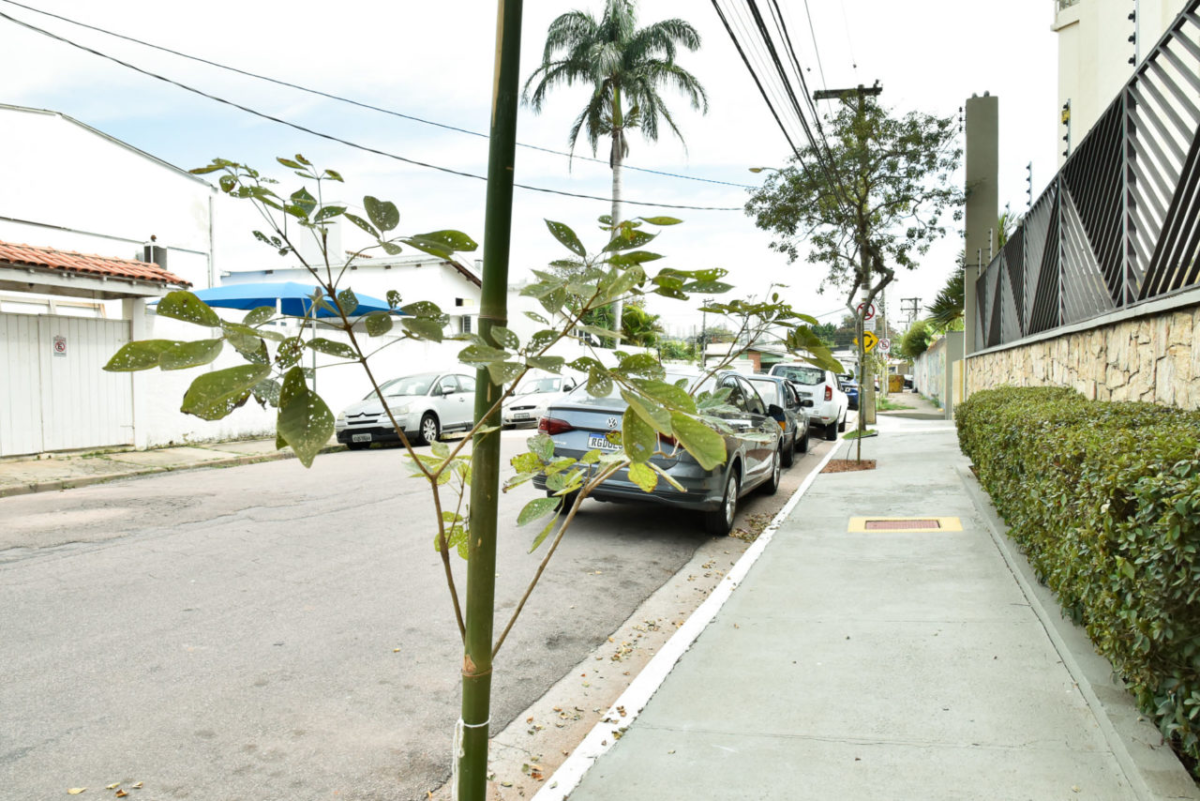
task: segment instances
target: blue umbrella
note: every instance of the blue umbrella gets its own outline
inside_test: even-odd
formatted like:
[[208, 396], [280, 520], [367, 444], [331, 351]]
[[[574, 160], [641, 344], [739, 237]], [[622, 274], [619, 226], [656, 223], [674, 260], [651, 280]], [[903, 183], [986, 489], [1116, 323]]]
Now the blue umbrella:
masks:
[[[248, 310], [263, 306], [276, 307], [277, 303], [282, 314], [299, 317], [308, 317], [313, 305], [312, 296], [320, 290], [318, 286], [289, 282], [254, 282], [229, 285], [196, 291], [195, 295], [210, 306]], [[404, 314], [390, 308], [386, 302], [377, 298], [356, 293], [358, 305], [351, 315], [356, 316], [379, 311], [391, 311], [396, 314]], [[322, 307], [317, 307], [317, 318], [336, 317], [336, 314]], [[332, 304], [332, 300], [327, 297], [326, 301]]]

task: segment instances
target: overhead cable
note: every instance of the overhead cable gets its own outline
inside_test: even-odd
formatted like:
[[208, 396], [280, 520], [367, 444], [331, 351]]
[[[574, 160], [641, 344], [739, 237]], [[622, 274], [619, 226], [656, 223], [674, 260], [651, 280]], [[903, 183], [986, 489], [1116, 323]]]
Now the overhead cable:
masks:
[[[40, 9], [12, 0], [2, 0], [8, 4], [89, 30], [223, 70], [375, 112], [451, 131], [486, 139], [490, 138], [488, 134], [407, 114], [327, 92], [224, 64], [103, 28]], [[639, 167], [623, 163], [623, 168], [662, 176], [748, 189], [756, 188], [748, 185]], [[554, 155], [607, 165], [608, 160], [560, 151], [545, 147], [517, 142], [516, 146]]]
[[[445, 173], [487, 182], [487, 177], [413, 159], [360, 144], [271, 115], [212, 94], [137, 66], [0, 12], [0, 17], [22, 27], [110, 61], [119, 65], [206, 98], [305, 133], [363, 151], [413, 165]], [[743, 211], [742, 207], [720, 207], [674, 204], [623, 199], [622, 202], [635, 206], [710, 211]], [[612, 203], [612, 198], [564, 191], [529, 185], [514, 183], [515, 187], [530, 191]]]

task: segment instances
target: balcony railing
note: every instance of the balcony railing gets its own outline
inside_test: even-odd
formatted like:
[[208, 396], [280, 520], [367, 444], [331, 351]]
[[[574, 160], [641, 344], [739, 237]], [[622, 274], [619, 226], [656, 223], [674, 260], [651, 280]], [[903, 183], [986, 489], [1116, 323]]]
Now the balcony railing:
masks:
[[1056, 8], [1056, 12], [1060, 13], [1067, 8], [1076, 5], [1081, 0], [1055, 0]]
[[977, 349], [992, 347], [1200, 286], [1200, 139], [1197, 135], [1200, 114], [1200, 0], [1191, 0], [1059, 171], [999, 254], [987, 265], [976, 282], [977, 316], [974, 321]]

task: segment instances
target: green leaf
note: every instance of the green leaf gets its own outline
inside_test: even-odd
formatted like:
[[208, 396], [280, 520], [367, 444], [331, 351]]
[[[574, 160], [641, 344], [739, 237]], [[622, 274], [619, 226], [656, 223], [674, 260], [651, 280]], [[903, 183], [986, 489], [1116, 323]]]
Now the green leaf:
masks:
[[392, 230], [398, 226], [400, 218], [400, 214], [395, 204], [389, 201], [382, 201], [372, 196], [365, 196], [363, 200], [365, 209], [372, 224], [383, 232]]
[[694, 457], [704, 470], [710, 470], [726, 461], [727, 455], [724, 438], [710, 427], [691, 416], [673, 410], [670, 414], [672, 426], [672, 434], [690, 455]]
[[552, 438], [548, 435], [544, 433], [540, 433], [527, 440], [527, 446], [531, 452], [535, 454], [540, 458], [542, 462], [549, 462], [553, 460], [555, 447]]
[[275, 407], [279, 405], [281, 386], [276, 380], [268, 379], [257, 384], [252, 388], [252, 392], [255, 398], [260, 404]]
[[204, 374], [196, 378], [184, 395], [181, 411], [208, 420], [221, 420], [249, 398], [251, 388], [270, 375], [270, 367], [263, 365], [243, 365]]
[[653, 379], [661, 379], [665, 374], [665, 369], [656, 357], [648, 353], [641, 353], [627, 356], [622, 358], [619, 364], [619, 371], [627, 375], [641, 375]]
[[612, 391], [613, 383], [607, 371], [592, 368], [588, 373], [587, 392], [594, 397], [604, 397], [609, 395]]
[[583, 455], [579, 460], [581, 464], [595, 464], [600, 461], [601, 451], [597, 450], [590, 450]]
[[396, 309], [402, 302], [402, 296], [397, 290], [388, 290], [386, 294], [386, 299], [390, 309]]
[[554, 529], [559, 518], [559, 514], [555, 514], [546, 525], [534, 539], [529, 550], [530, 554], [536, 551]]
[[628, 473], [629, 479], [639, 486], [643, 491], [649, 493], [653, 491], [657, 484], [658, 477], [655, 471], [649, 465], [642, 463], [635, 463], [630, 466]]
[[335, 427], [334, 415], [324, 401], [308, 387], [300, 368], [294, 367], [286, 374], [280, 394], [277, 433], [287, 442], [305, 467], [310, 467], [314, 458], [326, 444], [334, 433]]
[[255, 326], [260, 325], [269, 321], [276, 315], [276, 308], [271, 306], [262, 306], [254, 309], [247, 313], [242, 321], [245, 326]]
[[696, 411], [695, 400], [688, 394], [687, 390], [672, 384], [656, 380], [646, 380], [636, 379], [632, 382], [646, 396], [663, 404], [668, 407], [681, 410], [690, 414]]
[[635, 464], [649, 461], [657, 446], [657, 438], [655, 430], [632, 408], [627, 408], [623, 414], [622, 427], [622, 441], [624, 449], [630, 458]]
[[402, 313], [413, 316], [431, 318], [442, 316], [442, 311], [439, 306], [429, 301], [418, 301], [404, 306], [399, 309]]
[[524, 314], [530, 319], [534, 320], [534, 321], [544, 325], [550, 325], [549, 321], [541, 315], [531, 311], [525, 311]]
[[225, 338], [247, 361], [258, 364], [270, 364], [270, 354], [264, 340], [258, 337], [246, 336], [238, 332], [226, 332]]
[[624, 295], [644, 280], [645, 275], [641, 267], [635, 265], [625, 269], [615, 268], [599, 285], [600, 294], [596, 302], [602, 304], [616, 299]]
[[292, 205], [302, 213], [295, 215], [306, 219], [313, 211], [317, 206], [317, 200], [310, 194], [306, 188], [302, 188], [291, 194]]
[[706, 295], [715, 294], [721, 294], [733, 289], [732, 285], [722, 282], [714, 281], [708, 282], [693, 282], [685, 284], [681, 291]]
[[314, 222], [321, 222], [344, 214], [347, 208], [343, 206], [325, 206], [320, 209], [314, 218]]
[[445, 335], [443, 324], [438, 320], [413, 317], [403, 317], [401, 321], [402, 326], [416, 338], [438, 342], [443, 341]]
[[454, 230], [441, 230], [400, 239], [401, 241], [421, 251], [446, 258], [456, 252], [470, 252], [477, 249], [477, 243], [464, 233]]
[[298, 161], [293, 161], [290, 159], [286, 159], [282, 156], [276, 156], [274, 159], [284, 166], [292, 168], [294, 170], [300, 170], [304, 169]]
[[359, 301], [352, 289], [348, 288], [337, 293], [337, 302], [343, 314], [347, 316], [352, 315], [359, 305]]
[[223, 348], [224, 339], [210, 339], [190, 342], [175, 342], [162, 351], [159, 366], [164, 370], [176, 370], [189, 368], [211, 363], [219, 356]]
[[393, 242], [380, 240], [379, 243], [381, 247], [388, 255], [395, 256], [402, 253], [402, 248]]
[[555, 238], [569, 250], [582, 258], [586, 258], [587, 253], [585, 248], [573, 230], [568, 226], [562, 223], [552, 221], [547, 219], [545, 222], [551, 233]]
[[377, 240], [381, 238], [381, 232], [371, 224], [359, 216], [347, 212], [343, 215], [361, 229], [369, 234]]
[[280, 367], [285, 369], [294, 365], [299, 361], [304, 354], [305, 346], [304, 341], [299, 337], [292, 337], [282, 342], [277, 350], [276, 361]]
[[620, 395], [629, 404], [629, 408], [639, 415], [647, 424], [660, 433], [669, 435], [671, 431], [671, 425], [670, 414], [668, 410], [656, 405], [639, 395], [623, 390]]
[[630, 266], [644, 263], [664, 258], [659, 254], [654, 253], [647, 251], [633, 251], [631, 252], [614, 254], [606, 260], [608, 264], [618, 266]]
[[446, 443], [438, 441], [434, 441], [431, 445], [431, 452], [436, 456], [442, 459], [449, 458], [450, 454], [449, 446]]
[[493, 326], [490, 330], [490, 334], [493, 340], [498, 346], [506, 349], [516, 351], [520, 346], [520, 338], [516, 333], [505, 327], [501, 326]]
[[555, 511], [560, 505], [561, 501], [557, 498], [538, 498], [529, 502], [522, 510], [519, 514], [517, 521], [517, 526], [522, 526], [528, 523], [541, 518]]
[[656, 216], [652, 217], [642, 217], [636, 218], [653, 225], [662, 226], [668, 226], [680, 224], [684, 221], [677, 218], [666, 216]]
[[608, 243], [602, 251], [606, 253], [623, 251], [642, 247], [655, 239], [657, 235], [638, 230], [631, 230], [620, 233]]
[[376, 311], [365, 315], [363, 319], [365, 328], [369, 336], [376, 337], [387, 333], [393, 328], [393, 318], [391, 313], [386, 311]]
[[303, 165], [308, 166], [312, 166], [311, 162], [307, 159], [301, 154], [296, 154], [295, 159]]
[[675, 479], [671, 476], [663, 469], [653, 462], [649, 462], [648, 465], [653, 471], [657, 473], [675, 489], [681, 492], [686, 492], [687, 490]]
[[502, 385], [514, 379], [525, 370], [524, 366], [518, 363], [506, 361], [504, 362], [491, 362], [486, 365], [493, 384]]
[[325, 169], [323, 175], [323, 176], [335, 181], [340, 182], [344, 182], [344, 179], [338, 171], [331, 169]]
[[202, 326], [217, 327], [221, 325], [221, 321], [217, 314], [206, 304], [191, 292], [177, 290], [167, 294], [156, 306], [156, 313], [160, 316], [168, 317]]
[[530, 356], [526, 358], [526, 362], [530, 367], [547, 371], [553, 373], [560, 373], [565, 361], [563, 357], [555, 356]]
[[475, 345], [464, 348], [458, 355], [459, 361], [469, 364], [484, 364], [503, 361], [507, 359], [509, 354], [506, 351], [485, 346]]
[[255, 338], [260, 338], [276, 342], [281, 342], [285, 339], [284, 335], [275, 331], [258, 329], [239, 323], [235, 323], [222, 321], [220, 325], [224, 334], [228, 337], [232, 334], [240, 335], [244, 337]]
[[354, 360], [358, 360], [358, 355], [354, 349], [347, 344], [319, 337], [306, 342], [306, 346], [318, 352], [337, 357]]
[[121, 347], [103, 368], [107, 372], [130, 372], [151, 369], [159, 366], [161, 354], [170, 346], [177, 343], [170, 340], [142, 340], [128, 343]]
[[573, 369], [580, 372], [589, 372], [593, 370], [605, 370], [604, 365], [595, 358], [586, 357], [580, 357], [570, 362], [569, 366]]

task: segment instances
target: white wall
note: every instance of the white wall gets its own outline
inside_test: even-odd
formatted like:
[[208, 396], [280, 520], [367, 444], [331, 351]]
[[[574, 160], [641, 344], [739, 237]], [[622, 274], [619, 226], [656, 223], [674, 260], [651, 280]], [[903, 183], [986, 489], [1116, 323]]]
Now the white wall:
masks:
[[[1080, 0], [1056, 13], [1053, 28], [1058, 34], [1059, 56], [1058, 85], [1059, 107], [1071, 100], [1072, 148], [1076, 147], [1133, 74], [1134, 68], [1127, 60], [1134, 54], [1134, 45], [1127, 40], [1134, 31], [1134, 22], [1127, 19], [1134, 7], [1132, 0]], [[1185, 0], [1139, 0], [1138, 35], [1140, 39], [1140, 55], [1143, 59], [1184, 7]], [[1060, 142], [1058, 164], [1062, 166], [1065, 143]]]
[[0, 220], [0, 240], [128, 259], [142, 259], [141, 243], [154, 234], [162, 246], [178, 249], [170, 252], [168, 269], [201, 289], [209, 286], [210, 200], [216, 193], [210, 185], [55, 114], [0, 106], [0, 216], [30, 222], [22, 223]]

